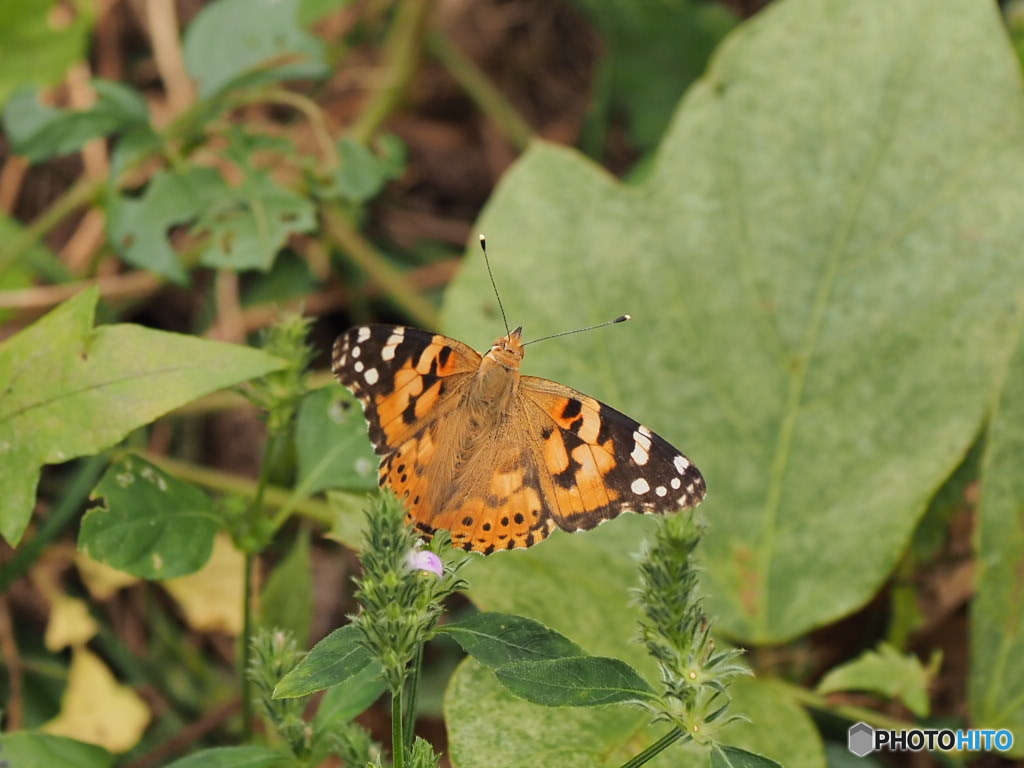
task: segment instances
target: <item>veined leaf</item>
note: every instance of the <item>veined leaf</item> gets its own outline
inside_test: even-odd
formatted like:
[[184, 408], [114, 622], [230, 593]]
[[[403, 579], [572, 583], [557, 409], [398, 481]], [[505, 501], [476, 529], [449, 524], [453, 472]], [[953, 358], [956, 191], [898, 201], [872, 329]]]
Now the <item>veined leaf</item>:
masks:
[[999, 402], [994, 411], [982, 464], [982, 488], [975, 542], [977, 568], [975, 597], [971, 607], [969, 706], [973, 725], [980, 728], [1009, 730], [1017, 736], [1011, 752], [1018, 757], [1024, 753], [1024, 670], [1024, 515], [1024, 476], [1021, 471], [1021, 462], [1024, 457], [1024, 342], [1018, 340], [1006, 372]]
[[[522, 371], [562, 381], [625, 411], [687, 452], [707, 477], [709, 533], [703, 546], [709, 611], [728, 634], [755, 642], [780, 642], [847, 614], [869, 599], [892, 569], [933, 492], [960, 462], [982, 423], [1014, 320], [1024, 269], [1018, 250], [1024, 212], [1019, 180], [1024, 176], [1024, 125], [1020, 70], [993, 5], [969, 0], [780, 0], [735, 31], [682, 103], [644, 183], [625, 187], [573, 151], [538, 144], [507, 174], [478, 225], [488, 236], [495, 276], [512, 324], [525, 320], [533, 337], [633, 312], [634, 322], [529, 349]], [[446, 331], [477, 347], [493, 336], [493, 298], [482, 259], [474, 251], [446, 296]], [[552, 556], [557, 590], [609, 565]], [[509, 557], [525, 573], [544, 554]], [[569, 552], [565, 539], [545, 543], [540, 550]], [[487, 607], [541, 617], [500, 602]], [[581, 625], [567, 637], [590, 637], [590, 628]]]
[[282, 362], [258, 350], [159, 331], [128, 324], [92, 327], [98, 291], [92, 288], [69, 300], [29, 328], [0, 344], [0, 445], [0, 532], [12, 545], [19, 541], [30, 516], [41, 466], [95, 453], [120, 441], [130, 431], [195, 398], [279, 368]]

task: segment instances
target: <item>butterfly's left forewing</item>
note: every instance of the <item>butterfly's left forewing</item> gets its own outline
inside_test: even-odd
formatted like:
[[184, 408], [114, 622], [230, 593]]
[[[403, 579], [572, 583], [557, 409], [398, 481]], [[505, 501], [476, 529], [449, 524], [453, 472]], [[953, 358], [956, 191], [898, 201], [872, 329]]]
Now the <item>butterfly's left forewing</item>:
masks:
[[693, 507], [702, 502], [706, 491], [704, 479], [689, 459], [665, 440], [628, 416], [590, 397], [558, 383], [534, 377], [522, 377], [521, 385], [524, 395], [540, 412], [535, 415], [538, 428], [536, 444], [548, 508], [559, 527], [569, 530], [588, 529], [625, 511], [645, 513], [665, 513]]

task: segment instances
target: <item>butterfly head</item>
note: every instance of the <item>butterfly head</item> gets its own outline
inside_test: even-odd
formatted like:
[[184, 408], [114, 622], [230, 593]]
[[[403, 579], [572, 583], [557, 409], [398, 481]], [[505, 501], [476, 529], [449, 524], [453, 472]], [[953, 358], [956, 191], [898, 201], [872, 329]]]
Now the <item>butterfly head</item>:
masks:
[[517, 369], [525, 353], [524, 346], [521, 341], [522, 328], [521, 325], [507, 335], [497, 338], [486, 355], [504, 367], [511, 369]]

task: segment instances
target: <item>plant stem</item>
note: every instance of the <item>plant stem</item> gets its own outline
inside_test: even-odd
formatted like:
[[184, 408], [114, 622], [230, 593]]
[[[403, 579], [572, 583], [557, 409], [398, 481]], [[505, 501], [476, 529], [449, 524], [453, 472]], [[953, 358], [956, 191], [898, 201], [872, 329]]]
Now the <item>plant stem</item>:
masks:
[[495, 122], [509, 140], [520, 150], [524, 150], [532, 139], [534, 132], [529, 124], [503, 94], [468, 56], [464, 54], [445, 37], [440, 33], [434, 33], [428, 38], [429, 51], [436, 57], [483, 113]]
[[392, 709], [391, 713], [392, 727], [392, 752], [393, 768], [404, 768], [406, 749], [403, 725], [403, 692], [404, 682], [397, 690], [392, 692]]
[[343, 250], [346, 256], [371, 277], [371, 281], [381, 288], [396, 306], [400, 309], [414, 322], [424, 328], [433, 329], [439, 325], [438, 312], [432, 303], [420, 296], [406, 276], [394, 267], [368, 243], [351, 223], [346, 213], [336, 206], [325, 206], [321, 211], [325, 231]]
[[683, 737], [690, 738], [677, 726], [656, 742], [652, 744], [621, 766], [621, 768], [637, 768], [651, 760], [658, 754], [676, 741]]
[[102, 193], [107, 179], [82, 177], [69, 189], [19, 233], [9, 245], [0, 251], [0, 276], [62, 220], [76, 210], [95, 200]]
[[418, 692], [418, 681], [422, 671], [424, 644], [420, 643], [414, 659], [409, 684], [408, 699], [405, 709], [405, 748], [411, 750], [414, 735]]
[[246, 551], [244, 565], [243, 614], [243, 625], [241, 655], [241, 687], [243, 730], [244, 741], [250, 741], [252, 737], [253, 725], [252, 682], [249, 677], [248, 672], [251, 661], [251, 642], [253, 635], [253, 626], [252, 593], [253, 582], [252, 575], [255, 562], [255, 554]]
[[[252, 479], [199, 466], [191, 463], [141, 451], [140, 456], [180, 478], [217, 491], [252, 497], [256, 492], [255, 484]], [[321, 501], [310, 499], [294, 502], [292, 491], [268, 483], [264, 487], [263, 493], [264, 497], [263, 502], [266, 506], [281, 508], [290, 505], [293, 510], [320, 524], [331, 526], [336, 522], [336, 514], [329, 505]]]
[[267, 545], [267, 539], [264, 510], [264, 498], [278, 448], [285, 433], [278, 431], [267, 435], [257, 487], [249, 508], [248, 533], [249, 540], [244, 542], [245, 564], [243, 599], [243, 626], [241, 655], [243, 732], [246, 741], [251, 739], [253, 731], [252, 683], [248, 674], [251, 658], [251, 649], [255, 620], [253, 608], [255, 597], [255, 580], [253, 576], [258, 553]]
[[391, 112], [399, 103], [409, 83], [416, 71], [416, 67], [422, 48], [429, 15], [435, 0], [407, 0], [397, 5], [397, 11], [385, 47], [391, 60], [384, 85], [374, 93], [350, 131], [353, 138], [364, 144], [368, 143]]
[[105, 453], [90, 457], [77, 467], [58, 504], [46, 518], [33, 538], [19, 547], [0, 571], [0, 592], [4, 591], [34, 564], [48, 544], [52, 541], [69, 525], [97, 481], [108, 459]]

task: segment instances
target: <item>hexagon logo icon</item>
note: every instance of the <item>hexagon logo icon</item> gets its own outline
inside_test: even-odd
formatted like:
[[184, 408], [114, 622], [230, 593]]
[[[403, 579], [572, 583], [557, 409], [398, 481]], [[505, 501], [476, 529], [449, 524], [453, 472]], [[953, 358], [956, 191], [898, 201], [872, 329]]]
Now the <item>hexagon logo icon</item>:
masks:
[[874, 728], [862, 722], [859, 722], [849, 728], [848, 733], [848, 750], [856, 756], [863, 757], [870, 753], [874, 750], [873, 741]]

